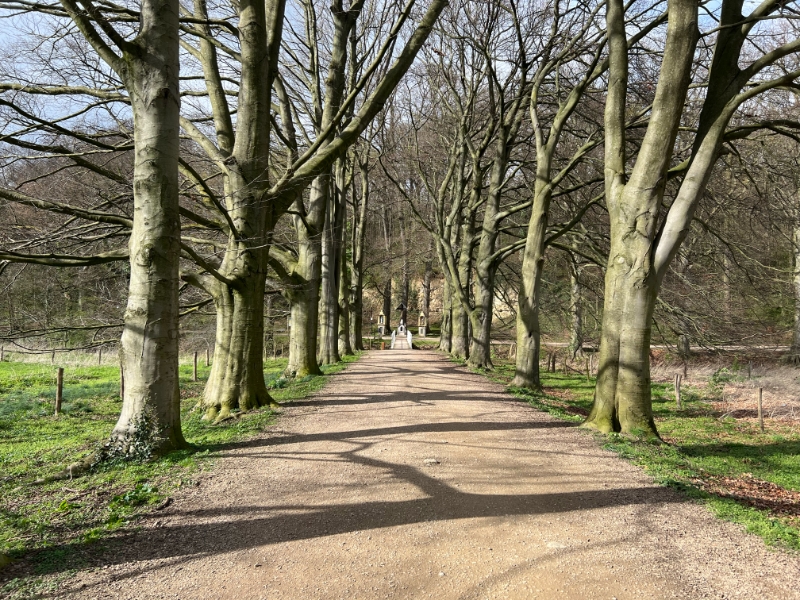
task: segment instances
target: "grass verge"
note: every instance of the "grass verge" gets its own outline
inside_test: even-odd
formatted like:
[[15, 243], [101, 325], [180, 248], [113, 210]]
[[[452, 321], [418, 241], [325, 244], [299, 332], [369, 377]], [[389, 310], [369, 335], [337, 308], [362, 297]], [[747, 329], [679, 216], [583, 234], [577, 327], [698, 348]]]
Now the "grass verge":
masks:
[[[758, 535], [769, 545], [800, 552], [800, 427], [790, 422], [767, 419], [764, 433], [760, 431], [757, 421], [732, 418], [714, 408], [713, 403], [718, 402], [721, 391], [719, 377], [711, 377], [706, 387], [682, 387], [682, 409], [676, 408], [673, 387], [659, 382], [652, 385], [654, 418], [665, 444], [654, 444], [614, 434], [602, 437], [604, 446], [640, 466], [661, 484], [677, 488], [708, 506], [717, 516], [743, 525], [747, 531]], [[587, 416], [591, 407], [595, 380], [577, 372], [553, 373], [542, 371], [543, 394], [517, 388], [509, 388], [510, 392], [535, 407], [563, 420], [579, 423]], [[515, 365], [504, 359], [495, 359], [495, 370], [481, 373], [507, 386], [513, 378]]]
[[[56, 368], [43, 364], [1, 362], [0, 369], [0, 558], [12, 559], [6, 570], [0, 560], [0, 578], [14, 576], [15, 562], [26, 562], [26, 571], [34, 575], [69, 574], [69, 568], [79, 568], [82, 550], [88, 545], [99, 543], [111, 532], [135, 523], [138, 517], [167, 506], [171, 494], [183, 486], [194, 485], [198, 472], [208, 469], [224, 445], [255, 436], [274, 420], [275, 413], [267, 409], [242, 413], [235, 419], [212, 426], [201, 419], [202, 413], [194, 410], [211, 368], [199, 365], [198, 381], [193, 383], [191, 365], [180, 366], [183, 434], [194, 447], [146, 462], [116, 462], [99, 466], [78, 479], [37, 484], [33, 481], [55, 474], [92, 452], [109, 434], [118, 417], [121, 406], [118, 387], [119, 369], [111, 366], [77, 367], [65, 369], [63, 413], [53, 416]], [[343, 362], [321, 368], [325, 375], [289, 380], [282, 377], [287, 359], [266, 361], [264, 369], [265, 379], [275, 400], [282, 403], [304, 398], [321, 389], [330, 375], [339, 372], [358, 357], [346, 357]], [[0, 583], [0, 596], [12, 598], [43, 592], [42, 585], [53, 585], [53, 577], [44, 582], [26, 576]]]

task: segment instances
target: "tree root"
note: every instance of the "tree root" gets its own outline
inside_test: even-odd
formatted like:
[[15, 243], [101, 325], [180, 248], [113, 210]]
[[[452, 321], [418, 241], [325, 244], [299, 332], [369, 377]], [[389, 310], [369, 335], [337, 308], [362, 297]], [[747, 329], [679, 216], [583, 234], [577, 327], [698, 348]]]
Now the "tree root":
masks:
[[101, 462], [105, 457], [105, 448], [94, 451], [82, 460], [69, 465], [62, 471], [54, 475], [37, 479], [33, 482], [38, 485], [58, 481], [76, 478], [82, 475], [93, 467]]
[[225, 422], [237, 420], [241, 418], [245, 415], [255, 410], [266, 408], [272, 410], [279, 408], [282, 406], [273, 400], [250, 410], [241, 410], [234, 412], [227, 407], [220, 405], [212, 405], [206, 408], [202, 420], [209, 422], [213, 425], [218, 425]]

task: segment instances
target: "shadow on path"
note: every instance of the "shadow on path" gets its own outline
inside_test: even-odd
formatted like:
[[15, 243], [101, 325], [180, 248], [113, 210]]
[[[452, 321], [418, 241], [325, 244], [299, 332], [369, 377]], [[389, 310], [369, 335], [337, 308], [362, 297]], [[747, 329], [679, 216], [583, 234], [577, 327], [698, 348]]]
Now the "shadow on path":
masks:
[[[418, 467], [364, 455], [375, 445], [386, 441], [369, 438], [418, 434], [469, 433], [564, 428], [572, 425], [540, 417], [532, 410], [530, 420], [503, 420], [502, 396], [494, 390], [447, 391], [442, 389], [413, 392], [401, 388], [373, 395], [364, 393], [322, 395], [294, 406], [341, 406], [350, 403], [381, 404], [398, 409], [398, 416], [389, 415], [385, 420], [400, 424], [315, 433], [267, 432], [264, 437], [224, 447], [234, 456], [249, 461], [252, 468], [280, 481], [280, 472], [269, 475], [272, 461], [335, 462], [339, 468], [352, 466], [381, 479], [369, 485], [408, 484], [414, 489], [397, 494], [413, 497], [394, 500], [371, 499], [351, 502], [342, 501], [333, 488], [324, 503], [269, 504], [268, 490], [264, 490], [263, 505], [251, 501], [236, 506], [234, 498], [213, 498], [232, 501], [230, 506], [199, 507], [180, 502], [166, 511], [174, 520], [166, 526], [121, 531], [99, 545], [59, 545], [40, 552], [36, 564], [48, 566], [49, 572], [134, 562], [141, 563], [126, 571], [122, 578], [134, 577], [159, 567], [161, 562], [176, 563], [200, 557], [214, 557], [225, 553], [296, 540], [306, 540], [359, 531], [382, 529], [420, 523], [466, 519], [552, 514], [594, 510], [623, 505], [652, 505], [678, 501], [678, 496], [664, 489], [651, 487], [602, 487], [608, 484], [606, 474], [582, 474], [581, 486], [589, 489], [548, 493], [494, 494], [465, 492]], [[416, 423], [402, 424], [404, 414], [409, 411], [409, 395], [427, 406], [453, 400], [470, 400], [497, 401], [497, 411], [476, 414], [469, 420], [421, 423], [424, 413], [415, 413]], [[459, 367], [442, 361], [422, 361], [426, 369], [463, 381], [464, 373]], [[80, 565], [52, 559], [64, 555], [66, 549], [78, 549]], [[306, 479], [299, 486], [295, 480], [295, 498], [304, 485], [324, 493], [324, 482]], [[381, 368], [367, 372], [368, 365], [347, 372], [350, 378], [372, 377]], [[478, 436], [467, 436], [469, 444], [495, 443], [498, 437], [483, 442]], [[364, 476], [353, 482], [341, 481], [338, 485], [368, 486]], [[555, 466], [540, 469], [542, 477], [558, 476]], [[167, 516], [156, 512], [145, 519], [152, 523]], [[241, 486], [261, 500], [250, 483]], [[558, 483], [565, 488], [572, 484], [566, 478]], [[332, 442], [331, 447], [320, 446], [319, 442]], [[542, 452], [545, 457], [557, 452]], [[477, 468], [485, 473], [488, 466]], [[449, 380], [440, 385], [454, 385]]]

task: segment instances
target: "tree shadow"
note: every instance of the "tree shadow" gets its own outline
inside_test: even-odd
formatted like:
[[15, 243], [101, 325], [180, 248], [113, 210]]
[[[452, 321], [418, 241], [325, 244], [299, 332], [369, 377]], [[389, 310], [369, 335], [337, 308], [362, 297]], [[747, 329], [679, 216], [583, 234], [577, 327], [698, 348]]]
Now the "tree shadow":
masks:
[[[265, 437], [217, 446], [244, 460], [262, 459], [262, 469], [269, 469], [275, 460], [345, 464], [380, 476], [385, 481], [410, 485], [415, 497], [398, 499], [376, 499], [347, 502], [334, 493], [315, 495], [330, 499], [322, 503], [270, 504], [270, 497], [262, 503], [196, 508], [180, 501], [161, 512], [145, 516], [143, 530], [126, 529], [113, 534], [100, 545], [77, 542], [55, 545], [33, 554], [25, 564], [0, 575], [23, 577], [37, 572], [60, 573], [77, 568], [88, 568], [127, 563], [136, 565], [127, 569], [122, 578], [145, 574], [162, 563], [176, 564], [189, 560], [296, 540], [307, 540], [360, 531], [382, 529], [419, 523], [479, 518], [525, 516], [571, 513], [618, 506], [649, 506], [681, 500], [677, 494], [659, 487], [609, 487], [604, 473], [581, 476], [582, 490], [534, 493], [482, 493], [465, 491], [438, 478], [437, 473], [400, 462], [384, 460], [366, 454], [387, 437], [420, 434], [464, 433], [469, 443], [474, 433], [567, 428], [575, 425], [542, 417], [524, 421], [503, 419], [501, 412], [497, 410], [465, 421], [430, 422], [304, 434], [272, 432]], [[421, 386], [417, 392], [409, 391], [413, 386], [403, 386], [396, 390], [388, 390], [376, 398], [354, 394], [324, 395], [296, 406], [393, 405], [406, 412], [409, 402], [424, 405], [471, 398], [472, 391], [434, 391]], [[463, 389], [464, 368], [437, 359], [433, 371], [445, 373], [441, 376], [456, 379], [453, 390]], [[579, 484], [564, 477], [555, 465], [538, 468], [530, 477], [558, 477], [560, 486]], [[477, 391], [474, 399], [512, 401], [501, 393]], [[309, 479], [304, 485], [324, 491], [324, 482]], [[417, 375], [420, 371], [404, 367], [377, 372], [407, 372]], [[569, 451], [530, 450], [546, 457]], [[375, 372], [358, 373], [359, 380], [377, 376]], [[166, 526], [155, 526], [166, 516], [172, 520]], [[437, 442], [418, 440], [427, 446]]]
[[[475, 493], [463, 491], [412, 465], [382, 460], [362, 454], [376, 442], [351, 442], [348, 450], [323, 452], [303, 449], [304, 444], [315, 441], [352, 438], [354, 433], [382, 434], [396, 430], [406, 432], [413, 429], [400, 427], [313, 436], [290, 436], [297, 448], [272, 457], [304, 461], [329, 461], [344, 462], [381, 473], [394, 482], [401, 481], [410, 484], [421, 497], [396, 500], [376, 500], [360, 502], [338, 502], [334, 499], [323, 504], [246, 505], [195, 509], [191, 507], [164, 511], [183, 519], [161, 528], [147, 527], [142, 531], [126, 530], [114, 535], [102, 545], [59, 545], [38, 552], [33, 561], [41, 566], [38, 572], [60, 573], [77, 567], [72, 560], [52, 560], [53, 555], [63, 558], [66, 549], [79, 550], [81, 567], [87, 568], [134, 562], [155, 561], [179, 562], [267, 545], [426, 522], [495, 517], [531, 516], [586, 511], [618, 506], [653, 505], [679, 501], [678, 495], [662, 488], [642, 487], [601, 489], [604, 479], [597, 475], [591, 490], [518, 494]], [[522, 428], [531, 424], [485, 424], [465, 427], [463, 422], [442, 427], [422, 426], [413, 431], [479, 431], [477, 426], [500, 425], [499, 429]], [[146, 572], [151, 568], [144, 565], [123, 577], [134, 577]], [[145, 523], [163, 519], [163, 512], [146, 516]]]
[[682, 444], [679, 449], [688, 456], [709, 457], [719, 457], [723, 458], [732, 457], [742, 458], [742, 457], [762, 460], [780, 457], [795, 457], [800, 456], [800, 441], [787, 440], [782, 442], [775, 442], [767, 444], [757, 441], [752, 444], [738, 443], [740, 442], [697, 444]]

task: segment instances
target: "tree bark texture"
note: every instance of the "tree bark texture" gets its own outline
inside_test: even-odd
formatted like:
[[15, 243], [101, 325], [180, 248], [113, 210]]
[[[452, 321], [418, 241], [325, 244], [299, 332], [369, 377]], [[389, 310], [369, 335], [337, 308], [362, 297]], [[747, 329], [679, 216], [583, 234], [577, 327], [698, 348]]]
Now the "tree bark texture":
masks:
[[792, 251], [793, 257], [793, 282], [794, 318], [792, 343], [790, 351], [791, 360], [795, 362], [800, 362], [800, 224], [795, 222], [793, 229], [793, 247]]
[[584, 341], [583, 324], [582, 289], [580, 278], [580, 267], [574, 260], [570, 260], [570, 301], [571, 333], [569, 347], [569, 351], [573, 360], [579, 355], [583, 355], [583, 345]]
[[286, 369], [286, 375], [293, 377], [321, 374], [317, 358], [317, 348], [319, 319], [318, 315], [322, 266], [322, 246], [320, 242], [323, 221], [327, 206], [327, 194], [330, 183], [328, 174], [316, 177], [311, 187], [311, 210], [305, 219], [295, 216], [295, 225], [298, 241], [298, 253], [291, 284], [286, 294], [291, 306], [290, 310], [291, 322], [289, 348], [289, 362]]
[[119, 72], [129, 91], [134, 120], [134, 218], [129, 242], [131, 271], [121, 344], [121, 361], [126, 383], [121, 413], [111, 435], [111, 452], [132, 457], [161, 453], [186, 445], [181, 431], [178, 364], [179, 316], [178, 290], [179, 286], [180, 228], [178, 182], [179, 134], [178, 0], [147, 0], [141, 5], [142, 25], [135, 42], [136, 54], [124, 51]]
[[[368, 154], [366, 160], [357, 160], [360, 178], [360, 199], [357, 212], [355, 208], [357, 198], [355, 184], [353, 188], [354, 207], [353, 214], [352, 239], [351, 243], [352, 249], [349, 267], [350, 273], [351, 298], [350, 309], [350, 325], [351, 347], [355, 350], [363, 350], [363, 263], [366, 227], [366, 221], [369, 196], [369, 183]], [[370, 330], [369, 335], [373, 334]]]
[[[214, 360], [204, 392], [203, 403], [205, 418], [218, 421], [227, 417], [235, 409], [248, 410], [275, 403], [268, 393], [263, 377], [264, 333], [264, 291], [271, 234], [275, 219], [273, 206], [265, 206], [264, 198], [269, 188], [269, 157], [271, 126], [270, 111], [273, 82], [277, 70], [285, 4], [283, 0], [267, 4], [252, 0], [245, 0], [239, 4], [239, 24], [241, 51], [241, 77], [238, 104], [237, 125], [235, 133], [223, 90], [213, 45], [205, 41], [202, 50], [204, 74], [211, 98], [219, 151], [226, 158], [224, 174], [228, 243], [221, 263], [214, 274], [185, 278], [205, 288], [213, 298], [217, 314]], [[196, 16], [207, 19], [204, 0], [195, 0]]]
[[584, 425], [603, 432], [615, 431], [645, 437], [658, 437], [652, 414], [649, 357], [652, 317], [660, 282], [655, 263], [654, 241], [658, 228], [658, 215], [665, 188], [666, 177], [689, 84], [697, 34], [697, 4], [691, 0], [670, 0], [665, 50], [649, 124], [629, 180], [625, 182], [625, 106], [627, 90], [628, 60], [623, 3], [619, 0], [610, 0], [607, 13], [610, 69], [609, 92], [606, 105], [606, 195], [611, 227], [611, 244], [606, 275], [604, 308], [597, 381], [593, 408]]
[[452, 299], [451, 304], [451, 345], [450, 354], [457, 358], [464, 359], [468, 359], [469, 355], [469, 313], [463, 309], [461, 302], [457, 299]]
[[318, 355], [319, 363], [325, 365], [338, 363], [340, 359], [338, 348], [339, 302], [339, 277], [340, 257], [337, 251], [338, 231], [337, 222], [341, 212], [338, 205], [336, 190], [328, 190], [329, 197], [325, 214], [325, 223], [322, 234], [319, 319], [319, 340]]
[[450, 289], [450, 284], [449, 279], [445, 273], [443, 284], [442, 299], [442, 316], [440, 326], [440, 334], [439, 349], [448, 353], [452, 353], [452, 295]]
[[217, 421], [230, 417], [232, 411], [238, 409], [245, 411], [268, 405], [277, 405], [267, 391], [263, 373], [265, 272], [248, 277], [235, 287], [220, 284], [215, 286], [213, 296], [217, 317], [213, 364], [205, 387], [203, 404], [206, 420]]
[[472, 332], [469, 361], [470, 367], [492, 369], [491, 352], [491, 331], [493, 311], [495, 276], [498, 265], [495, 256], [499, 227], [501, 221], [500, 206], [503, 184], [506, 176], [510, 150], [509, 146], [514, 137], [516, 128], [504, 118], [497, 131], [496, 152], [492, 166], [488, 194], [485, 204], [481, 233], [476, 257], [474, 285], [475, 291], [474, 305], [470, 312]]
[[469, 359], [470, 333], [470, 316], [471, 308], [469, 295], [471, 287], [473, 239], [475, 211], [471, 210], [464, 218], [460, 230], [460, 252], [458, 256], [457, 271], [457, 276], [451, 287], [452, 296], [451, 307], [452, 313], [451, 332], [451, 354], [456, 358]]
[[422, 288], [422, 299], [420, 311], [424, 317], [426, 332], [429, 326], [429, 319], [430, 307], [433, 264], [433, 238], [431, 238], [424, 266], [425, 267]]
[[[518, 306], [516, 322], [517, 340], [515, 375], [512, 386], [537, 390], [541, 389], [539, 362], [541, 346], [541, 335], [539, 315], [541, 300], [541, 282], [544, 265], [545, 241], [552, 187], [537, 177], [534, 201], [528, 227], [525, 247], [523, 251], [522, 274], [518, 296]], [[537, 169], [547, 173], [547, 180], [549, 184], [549, 166], [543, 163], [540, 157]]]
[[345, 244], [346, 244], [345, 225], [347, 221], [347, 201], [346, 197], [352, 178], [352, 170], [348, 178], [346, 182], [344, 165], [340, 171], [340, 183], [337, 187], [338, 199], [337, 203], [335, 252], [338, 265], [337, 272], [338, 282], [337, 286], [338, 298], [338, 351], [340, 356], [354, 354], [350, 339], [350, 326], [349, 321], [350, 315], [351, 291], [348, 285], [348, 269]]
[[491, 359], [491, 331], [493, 310], [495, 267], [490, 264], [486, 269], [476, 268], [476, 279], [481, 281], [481, 285], [476, 285], [475, 300], [475, 306], [469, 315], [472, 335], [470, 341], [469, 364], [472, 368], [492, 369], [493, 365]]

